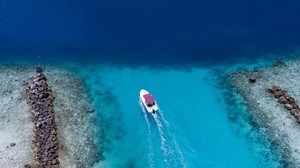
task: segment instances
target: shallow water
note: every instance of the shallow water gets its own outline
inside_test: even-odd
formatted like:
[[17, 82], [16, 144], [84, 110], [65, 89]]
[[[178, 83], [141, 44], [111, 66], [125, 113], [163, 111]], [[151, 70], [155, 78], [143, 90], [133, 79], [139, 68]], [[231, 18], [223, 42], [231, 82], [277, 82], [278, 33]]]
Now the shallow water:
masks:
[[[210, 167], [214, 168], [221, 167], [235, 168], [242, 167], [277, 167], [280, 165], [276, 160], [277, 155], [267, 151], [269, 147], [267, 145], [266, 140], [262, 140], [264, 135], [252, 133], [253, 129], [247, 120], [239, 121], [245, 123], [232, 123], [229, 119], [228, 104], [225, 103], [223, 91], [217, 84], [217, 79], [211, 69], [199, 68], [193, 68], [189, 70], [163, 69], [151, 69], [144, 67], [131, 68], [127, 67], [93, 66], [79, 71], [81, 75], [86, 77], [86, 82], [94, 99], [96, 106], [101, 110], [101, 114], [100, 118], [106, 119], [108, 126], [104, 130], [109, 143], [101, 142], [109, 149], [104, 152], [106, 167]], [[160, 108], [157, 118], [145, 113], [140, 106], [138, 99], [139, 92], [142, 88], [151, 92], [157, 100]], [[240, 124], [245, 126], [238, 127], [234, 124]]]

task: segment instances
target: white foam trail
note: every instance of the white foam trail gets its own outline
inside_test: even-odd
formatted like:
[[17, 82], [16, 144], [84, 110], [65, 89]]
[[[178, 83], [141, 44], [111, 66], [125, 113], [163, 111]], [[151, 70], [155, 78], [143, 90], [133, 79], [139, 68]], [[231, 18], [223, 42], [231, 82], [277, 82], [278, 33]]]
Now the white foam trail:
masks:
[[[185, 160], [177, 142], [174, 135], [172, 134], [170, 130], [170, 126], [168, 122], [164, 117], [163, 112], [162, 110], [158, 110], [157, 115], [153, 115], [150, 117], [153, 117], [157, 127], [160, 138], [161, 144], [160, 149], [161, 147], [162, 152], [163, 158], [162, 158], [167, 167], [171, 167], [173, 166], [170, 166], [174, 164], [175, 168], [179, 166], [183, 168], [187, 168], [185, 161]], [[154, 160], [154, 148], [152, 140], [151, 129], [151, 124], [149, 120], [149, 116], [147, 111], [145, 109], [141, 101], [139, 103], [141, 107], [144, 114], [144, 118], [147, 124], [148, 130], [148, 140], [149, 144], [148, 163], [149, 167], [153, 168], [155, 167]], [[180, 163], [177, 162], [179, 161]]]
[[160, 114], [163, 121], [169, 129], [169, 127], [170, 127], [168, 122], [166, 121], [164, 117], [163, 112], [160, 108], [159, 110], [159, 114]]
[[157, 116], [153, 116], [157, 126], [159, 134], [161, 141], [161, 149], [163, 153], [164, 161], [168, 166], [169, 164], [169, 163], [167, 159], [168, 151], [166, 144], [166, 140], [163, 130], [163, 126], [159, 120], [158, 116], [156, 115]]
[[141, 101], [139, 101], [139, 103], [144, 114], [144, 118], [147, 124], [148, 131], [147, 135], [147, 139], [149, 144], [148, 162], [148, 166], [151, 168], [154, 168], [155, 166], [154, 161], [153, 157], [154, 159], [154, 153], [153, 144], [151, 136], [151, 128], [149, 120], [147, 114], [146, 110], [145, 110]]
[[163, 127], [157, 116], [153, 116], [157, 126], [161, 140], [161, 148], [164, 152], [162, 153], [166, 154], [167, 151], [166, 146], [166, 140], [164, 136]]
[[165, 126], [165, 128], [166, 132], [171, 139], [174, 147], [176, 148], [174, 149], [175, 150], [171, 149], [170, 150], [170, 154], [174, 154], [176, 155], [175, 158], [171, 158], [174, 160], [176, 160], [178, 157], [180, 161], [182, 167], [185, 168], [187, 167], [182, 152], [179, 147], [179, 145], [175, 138], [175, 136], [171, 133], [170, 128], [170, 126], [168, 122], [164, 117], [163, 112], [161, 109], [159, 112], [162, 122]]

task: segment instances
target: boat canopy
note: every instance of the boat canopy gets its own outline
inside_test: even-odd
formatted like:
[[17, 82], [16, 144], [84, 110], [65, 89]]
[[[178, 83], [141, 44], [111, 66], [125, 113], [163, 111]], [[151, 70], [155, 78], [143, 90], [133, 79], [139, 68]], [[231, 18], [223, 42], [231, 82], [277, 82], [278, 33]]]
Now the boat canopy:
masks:
[[147, 104], [153, 104], [154, 100], [153, 96], [150, 94], [146, 94], [142, 96], [144, 97]]

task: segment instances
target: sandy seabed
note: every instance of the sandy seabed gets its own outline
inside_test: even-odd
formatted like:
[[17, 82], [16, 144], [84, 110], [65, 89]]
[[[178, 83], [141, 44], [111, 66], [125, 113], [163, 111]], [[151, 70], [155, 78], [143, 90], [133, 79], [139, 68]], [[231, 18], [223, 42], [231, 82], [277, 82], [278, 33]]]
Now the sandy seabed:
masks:
[[[98, 133], [95, 120], [95, 117], [93, 113], [94, 109], [85, 89], [83, 83], [80, 79], [73, 76], [71, 71], [61, 68], [52, 66], [44, 67], [44, 73], [48, 80], [47, 81], [52, 90], [55, 97], [54, 104], [55, 118], [58, 130], [59, 146], [59, 158], [61, 167], [65, 168], [88, 167], [92, 167], [95, 163], [99, 161], [100, 157], [97, 144], [96, 134]], [[35, 67], [31, 66], [0, 66], [0, 73], [0, 123], [0, 167], [24, 167], [25, 164], [34, 165], [33, 150], [32, 152], [33, 127], [32, 116], [29, 110], [29, 106], [27, 103], [26, 86], [30, 79], [35, 73]]]
[[[250, 110], [252, 119], [263, 129], [267, 129], [270, 136], [269, 138], [273, 143], [281, 152], [280, 152], [283, 156], [286, 167], [300, 167], [300, 125], [284, 106], [278, 102], [274, 95], [268, 92], [266, 89], [274, 85], [280, 87], [290, 95], [295, 98], [297, 104], [299, 105], [300, 101], [300, 59], [295, 60], [289, 60], [285, 62], [280, 61], [263, 68], [255, 68], [252, 70], [241, 70], [229, 74], [229, 80], [234, 87], [236, 88], [238, 93], [241, 94]], [[249, 82], [249, 76], [255, 76], [257, 80], [253, 83]]]

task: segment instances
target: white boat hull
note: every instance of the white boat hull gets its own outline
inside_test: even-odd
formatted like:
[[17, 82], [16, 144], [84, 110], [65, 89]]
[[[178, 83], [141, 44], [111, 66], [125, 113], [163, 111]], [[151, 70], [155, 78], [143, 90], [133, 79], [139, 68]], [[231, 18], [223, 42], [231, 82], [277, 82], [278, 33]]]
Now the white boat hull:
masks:
[[147, 91], [143, 89], [141, 89], [139, 99], [140, 97], [140, 100], [143, 106], [147, 112], [153, 114], [151, 115], [156, 115], [156, 113], [158, 110], [159, 109], [157, 104], [155, 100], [153, 99], [153, 105], [152, 102], [150, 106], [149, 101], [147, 104], [145, 97], [145, 95], [151, 95], [150, 97], [154, 98], [152, 96], [148, 91]]

